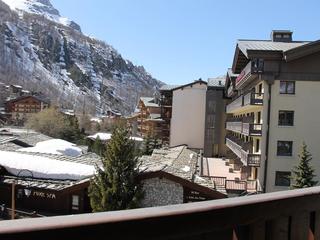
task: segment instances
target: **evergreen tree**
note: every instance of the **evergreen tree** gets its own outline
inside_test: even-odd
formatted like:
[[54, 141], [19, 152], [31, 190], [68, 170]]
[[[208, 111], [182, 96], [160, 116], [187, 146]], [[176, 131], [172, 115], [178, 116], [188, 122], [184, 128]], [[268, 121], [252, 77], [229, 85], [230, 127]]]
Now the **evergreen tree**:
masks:
[[143, 196], [142, 186], [137, 180], [138, 171], [137, 166], [138, 159], [135, 155], [135, 146], [133, 141], [129, 139], [128, 131], [123, 128], [116, 128], [113, 132], [112, 137], [107, 145], [107, 150], [105, 154], [105, 158], [102, 161], [102, 168], [97, 167], [97, 172], [90, 185], [89, 192], [91, 206], [94, 212], [118, 210], [135, 208], [139, 206], [139, 202]]
[[94, 142], [92, 147], [91, 151], [103, 157], [103, 155], [105, 154], [106, 148], [105, 150], [105, 145], [101, 140], [99, 136], [98, 136]]
[[299, 165], [294, 167], [293, 171], [293, 176], [292, 178], [294, 183], [292, 184], [292, 188], [303, 188], [315, 186], [318, 183], [312, 179], [315, 177], [314, 170], [310, 164], [310, 163], [312, 159], [312, 155], [308, 152], [307, 147], [307, 146], [304, 141], [301, 149], [301, 153], [299, 154], [299, 158], [300, 160]]
[[146, 134], [148, 135], [144, 138], [143, 145], [143, 149], [142, 154], [145, 155], [151, 155], [153, 150], [152, 146], [151, 145], [151, 140], [152, 140], [150, 136], [150, 134]]

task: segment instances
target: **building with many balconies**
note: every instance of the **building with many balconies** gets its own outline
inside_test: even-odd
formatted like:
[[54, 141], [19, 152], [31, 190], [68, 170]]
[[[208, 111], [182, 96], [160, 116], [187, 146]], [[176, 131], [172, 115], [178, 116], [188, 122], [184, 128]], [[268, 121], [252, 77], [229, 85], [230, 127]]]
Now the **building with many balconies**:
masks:
[[[226, 125], [227, 133], [226, 144], [240, 164], [242, 170], [248, 179], [258, 179], [266, 192], [288, 189], [290, 185], [290, 176], [292, 168], [298, 164], [298, 156], [302, 142], [305, 141], [314, 159], [320, 159], [320, 153], [318, 142], [320, 131], [317, 115], [320, 110], [318, 102], [320, 87], [320, 70], [319, 66], [320, 58], [320, 41], [309, 42], [292, 40], [292, 31], [272, 31], [270, 40], [239, 40], [236, 47], [232, 69], [228, 70], [225, 89], [227, 97], [231, 98], [231, 102], [226, 107], [227, 118]], [[316, 174], [320, 179], [320, 161], [313, 161], [312, 164], [316, 170]]]

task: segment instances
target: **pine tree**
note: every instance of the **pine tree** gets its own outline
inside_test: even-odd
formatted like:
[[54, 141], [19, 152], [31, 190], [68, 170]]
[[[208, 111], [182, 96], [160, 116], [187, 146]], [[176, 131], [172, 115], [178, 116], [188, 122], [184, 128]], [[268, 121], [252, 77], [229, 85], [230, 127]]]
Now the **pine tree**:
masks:
[[99, 136], [98, 136], [94, 142], [92, 146], [91, 151], [99, 155], [99, 156], [103, 156], [103, 153], [104, 155], [106, 148], [105, 150], [105, 145], [101, 140]]
[[102, 161], [102, 168], [97, 167], [97, 172], [89, 187], [89, 193], [91, 205], [94, 212], [118, 210], [129, 209], [138, 207], [139, 203], [143, 196], [142, 186], [137, 180], [138, 171], [137, 166], [138, 159], [135, 155], [135, 146], [133, 141], [129, 138], [127, 129], [122, 128], [116, 128], [113, 132], [112, 137], [107, 146], [107, 150], [105, 154], [105, 157]]
[[312, 179], [317, 175], [314, 174], [314, 170], [310, 164], [310, 163], [312, 159], [312, 155], [308, 152], [307, 147], [307, 146], [304, 141], [301, 149], [301, 154], [300, 152], [299, 157], [300, 161], [298, 166], [295, 166], [292, 172], [293, 172], [293, 176], [292, 178], [294, 183], [292, 184], [292, 188], [305, 188], [314, 186], [318, 183]]
[[148, 135], [144, 138], [143, 145], [143, 152], [142, 150], [143, 155], [151, 155], [153, 150], [152, 146], [151, 145], [151, 139], [152, 141], [150, 134], [146, 134]]

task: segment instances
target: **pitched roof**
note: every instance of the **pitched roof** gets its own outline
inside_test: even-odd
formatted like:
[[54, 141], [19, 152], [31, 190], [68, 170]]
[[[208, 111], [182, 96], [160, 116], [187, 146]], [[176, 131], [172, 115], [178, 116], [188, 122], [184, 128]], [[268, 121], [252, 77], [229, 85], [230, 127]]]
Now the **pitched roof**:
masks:
[[160, 107], [159, 104], [155, 103], [155, 99], [151, 97], [140, 97], [140, 99], [144, 104], [146, 107]]
[[159, 90], [162, 91], [169, 91], [181, 86], [182, 85], [170, 85], [166, 84], [166, 85], [161, 86]]
[[248, 51], [252, 50], [263, 51], [278, 51], [282, 52], [287, 51], [294, 48], [299, 47], [308, 43], [309, 43], [309, 41], [305, 41], [303, 42], [299, 41], [285, 42], [274, 42], [270, 40], [238, 40], [237, 45], [242, 52], [247, 58], [248, 56]]
[[208, 81], [208, 87], [220, 87], [224, 88], [226, 78], [225, 80], [225, 77], [221, 78], [223, 77], [219, 77], [217, 78], [209, 78]]
[[195, 183], [208, 188], [213, 189], [215, 188], [214, 184], [209, 178], [203, 177], [198, 176], [198, 171], [197, 166], [198, 162], [197, 153], [189, 149], [185, 145], [166, 149], [155, 149], [151, 156], [142, 156], [140, 159], [141, 163], [140, 168], [140, 173], [142, 174], [162, 171], [181, 178], [190, 182]]
[[43, 97], [39, 96], [32, 95], [28, 95], [26, 96], [22, 96], [12, 99], [11, 99], [6, 102], [16, 102], [27, 98], [31, 98], [30, 97], [35, 99], [40, 102], [43, 102], [48, 104], [49, 102], [48, 100]]
[[194, 80], [196, 81], [183, 85], [181, 85], [171, 90], [174, 91], [180, 89], [182, 89], [186, 87], [192, 86], [199, 83], [202, 84], [208, 85], [206, 84], [208, 83], [200, 79], [198, 80]]

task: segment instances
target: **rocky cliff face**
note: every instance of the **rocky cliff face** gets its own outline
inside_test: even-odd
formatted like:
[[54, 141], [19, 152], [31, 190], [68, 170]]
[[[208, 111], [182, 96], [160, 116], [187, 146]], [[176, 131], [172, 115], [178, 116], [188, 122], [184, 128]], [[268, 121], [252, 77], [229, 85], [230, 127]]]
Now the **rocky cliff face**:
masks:
[[118, 110], [124, 114], [132, 112], [140, 96], [151, 96], [159, 87], [162, 83], [148, 74], [142, 66], [136, 66], [129, 61], [122, 58], [120, 54], [111, 46], [104, 42], [84, 35], [77, 24], [61, 16], [48, 0], [2, 0], [7, 3], [0, 1], [0, 82], [23, 85], [21, 86], [32, 91], [40, 91], [49, 96], [52, 102], [64, 107], [74, 108], [78, 111], [85, 111], [92, 114], [101, 113], [109, 109]]

